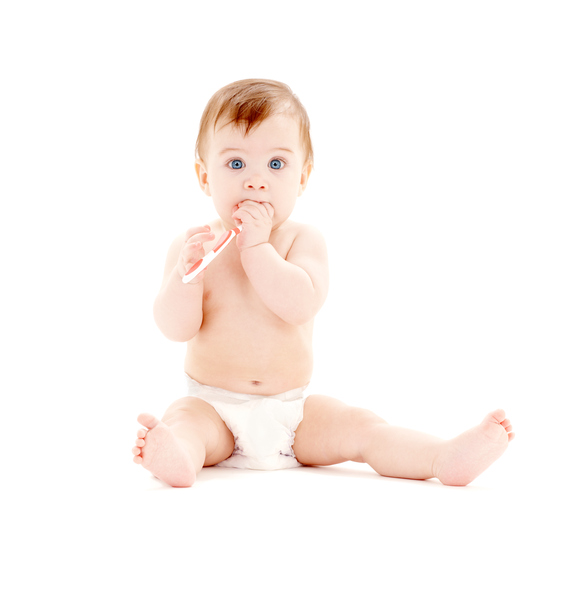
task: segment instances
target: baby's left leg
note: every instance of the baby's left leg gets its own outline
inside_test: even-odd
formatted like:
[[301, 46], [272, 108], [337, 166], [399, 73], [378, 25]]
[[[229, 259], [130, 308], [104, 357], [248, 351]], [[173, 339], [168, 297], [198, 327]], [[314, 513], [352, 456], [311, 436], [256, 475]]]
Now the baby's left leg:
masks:
[[494, 411], [485, 418], [481, 424], [450, 440], [443, 440], [421, 432], [390, 425], [373, 413], [365, 409], [350, 407], [330, 397], [315, 395], [306, 400], [303, 420], [297, 428], [293, 450], [299, 462], [308, 465], [328, 465], [349, 461], [368, 463], [375, 471], [384, 476], [422, 480], [435, 477], [446, 485], [465, 485], [471, 482], [497, 459], [505, 450], [513, 435], [509, 421], [502, 410]]
[[234, 447], [234, 437], [211, 405], [198, 398], [184, 397], [176, 401], [169, 407], [161, 421], [146, 412], [138, 416], [138, 421], [145, 427], [138, 430], [136, 445], [132, 451], [135, 463], [140, 464], [158, 478], [174, 487], [191, 487], [195, 481], [198, 473], [204, 466], [215, 465], [231, 455]]

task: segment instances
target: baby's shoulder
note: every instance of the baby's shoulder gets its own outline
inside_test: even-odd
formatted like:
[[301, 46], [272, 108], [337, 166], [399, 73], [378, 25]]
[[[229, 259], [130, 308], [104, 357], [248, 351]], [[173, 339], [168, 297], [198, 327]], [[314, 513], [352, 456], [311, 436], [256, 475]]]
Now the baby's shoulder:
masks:
[[290, 220], [285, 222], [282, 226], [285, 238], [293, 243], [297, 240], [304, 241], [308, 241], [323, 242], [324, 238], [320, 230], [316, 227], [310, 224], [306, 224]]
[[323, 235], [319, 229], [312, 225], [290, 221], [288, 225], [281, 226], [285, 229], [285, 239], [280, 247], [275, 247], [285, 258], [297, 264], [297, 260], [306, 259], [327, 259], [327, 249], [325, 240]]

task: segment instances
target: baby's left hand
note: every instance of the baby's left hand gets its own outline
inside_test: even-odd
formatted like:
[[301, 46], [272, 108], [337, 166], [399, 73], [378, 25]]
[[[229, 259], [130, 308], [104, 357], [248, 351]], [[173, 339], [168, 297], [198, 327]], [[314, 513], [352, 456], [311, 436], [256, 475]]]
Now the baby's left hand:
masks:
[[273, 224], [274, 209], [272, 205], [268, 202], [259, 203], [251, 200], [246, 200], [238, 204], [238, 208], [232, 216], [233, 219], [242, 223], [242, 231], [237, 237], [237, 245], [240, 251], [244, 249], [268, 242]]

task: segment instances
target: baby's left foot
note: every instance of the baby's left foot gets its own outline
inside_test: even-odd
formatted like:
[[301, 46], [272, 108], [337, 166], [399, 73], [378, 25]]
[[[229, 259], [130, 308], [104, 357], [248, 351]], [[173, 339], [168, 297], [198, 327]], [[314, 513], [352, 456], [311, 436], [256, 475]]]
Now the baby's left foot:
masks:
[[469, 484], [503, 454], [514, 435], [510, 421], [506, 418], [503, 410], [499, 409], [486, 416], [482, 423], [447, 442], [445, 446], [445, 450], [438, 459], [435, 469], [435, 475], [443, 484], [461, 486]]

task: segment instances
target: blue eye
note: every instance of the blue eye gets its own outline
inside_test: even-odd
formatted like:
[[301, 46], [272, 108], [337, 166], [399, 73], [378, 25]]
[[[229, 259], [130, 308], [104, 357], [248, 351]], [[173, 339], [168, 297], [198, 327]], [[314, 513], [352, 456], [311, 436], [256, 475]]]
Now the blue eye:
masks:
[[244, 161], [238, 160], [240, 159], [237, 159], [230, 161], [228, 164], [229, 167], [233, 169], [240, 169], [244, 167], [245, 166], [243, 162]]
[[285, 163], [282, 160], [278, 159], [272, 159], [269, 164], [269, 167], [276, 170], [283, 168], [284, 165], [285, 167]]

